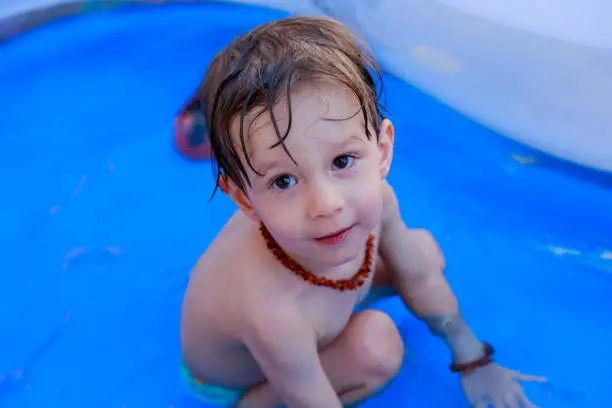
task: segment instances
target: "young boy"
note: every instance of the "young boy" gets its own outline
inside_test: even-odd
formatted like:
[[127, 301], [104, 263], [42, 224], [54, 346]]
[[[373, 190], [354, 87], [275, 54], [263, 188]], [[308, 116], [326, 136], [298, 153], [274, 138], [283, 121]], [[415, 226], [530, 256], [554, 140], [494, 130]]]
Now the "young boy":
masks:
[[195, 266], [184, 300], [181, 329], [184, 374], [201, 400], [225, 406], [256, 408], [286, 406], [293, 408], [336, 408], [361, 401], [384, 387], [401, 369], [404, 347], [396, 326], [384, 312], [366, 309], [356, 314], [354, 308], [375, 291], [392, 288], [430, 329], [447, 343], [453, 356], [452, 370], [459, 373], [468, 400], [476, 407], [533, 407], [516, 381], [543, 381], [503, 368], [492, 361], [493, 349], [474, 335], [460, 314], [456, 300], [442, 272], [446, 264], [437, 244], [427, 231], [408, 229], [402, 221], [393, 188], [386, 181], [393, 155], [394, 125], [380, 111], [375, 78], [380, 71], [366, 49], [341, 23], [322, 17], [293, 17], [263, 25], [238, 39], [214, 58], [198, 93], [218, 171], [217, 184], [240, 207]]

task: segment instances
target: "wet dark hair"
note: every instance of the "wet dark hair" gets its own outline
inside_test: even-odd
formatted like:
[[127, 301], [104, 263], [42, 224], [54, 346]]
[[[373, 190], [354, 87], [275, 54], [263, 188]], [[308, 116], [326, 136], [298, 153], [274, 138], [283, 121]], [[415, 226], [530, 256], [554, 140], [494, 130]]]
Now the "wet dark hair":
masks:
[[[345, 86], [353, 93], [361, 107], [354, 115], [362, 114], [365, 124], [365, 134], [370, 141], [373, 129], [377, 138], [383, 116], [379, 98], [382, 91], [382, 78], [381, 71], [368, 47], [344, 25], [333, 19], [325, 17], [299, 16], [287, 18], [264, 24], [237, 38], [227, 47], [215, 56], [208, 69], [205, 77], [195, 96], [205, 120], [214, 160], [213, 164], [216, 180], [215, 193], [223, 176], [234, 182], [244, 193], [250, 184], [245, 165], [240, 158], [239, 149], [252, 171], [259, 174], [253, 167], [247, 153], [245, 137], [245, 116], [255, 109], [261, 109], [257, 115], [269, 112], [278, 140], [276, 146], [282, 146], [291, 159], [295, 161], [284, 144], [291, 128], [291, 92], [293, 86], [320, 79], [329, 79]], [[288, 124], [284, 133], [280, 130], [272, 109], [281, 98], [286, 98], [289, 114]], [[230, 134], [230, 125], [239, 114], [240, 119], [239, 147]]]

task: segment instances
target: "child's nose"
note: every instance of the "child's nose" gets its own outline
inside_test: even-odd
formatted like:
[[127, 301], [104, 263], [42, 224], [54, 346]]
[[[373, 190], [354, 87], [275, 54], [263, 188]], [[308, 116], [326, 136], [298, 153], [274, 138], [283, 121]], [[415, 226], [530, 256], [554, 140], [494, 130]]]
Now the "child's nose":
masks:
[[308, 208], [310, 218], [325, 218], [341, 212], [344, 206], [344, 199], [339, 188], [333, 185], [333, 183], [328, 182], [318, 184], [310, 189], [310, 198]]

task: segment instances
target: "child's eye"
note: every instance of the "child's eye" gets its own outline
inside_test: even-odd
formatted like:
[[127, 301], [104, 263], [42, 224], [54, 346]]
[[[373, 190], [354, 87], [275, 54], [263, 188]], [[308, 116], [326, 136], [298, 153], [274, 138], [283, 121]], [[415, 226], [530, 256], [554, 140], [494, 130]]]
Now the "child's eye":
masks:
[[292, 176], [287, 175], [283, 175], [276, 178], [272, 181], [272, 187], [277, 189], [284, 190], [285, 190], [292, 187], [296, 182], [295, 178]]
[[336, 157], [333, 161], [333, 167], [337, 169], [345, 169], [352, 166], [355, 159], [355, 157], [350, 155], [343, 155]]

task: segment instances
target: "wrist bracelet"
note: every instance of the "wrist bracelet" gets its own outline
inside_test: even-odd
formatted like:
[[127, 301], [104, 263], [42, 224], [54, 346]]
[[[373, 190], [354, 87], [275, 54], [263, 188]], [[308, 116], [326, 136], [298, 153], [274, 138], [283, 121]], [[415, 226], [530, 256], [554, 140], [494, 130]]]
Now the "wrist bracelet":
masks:
[[467, 374], [473, 371], [478, 368], [488, 365], [493, 362], [492, 358], [494, 351], [493, 347], [489, 343], [483, 342], [484, 350], [484, 354], [481, 358], [474, 360], [470, 362], [463, 363], [459, 363], [453, 362], [450, 366], [450, 370], [454, 373]]

